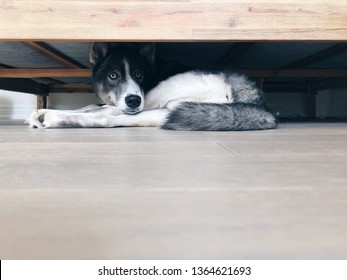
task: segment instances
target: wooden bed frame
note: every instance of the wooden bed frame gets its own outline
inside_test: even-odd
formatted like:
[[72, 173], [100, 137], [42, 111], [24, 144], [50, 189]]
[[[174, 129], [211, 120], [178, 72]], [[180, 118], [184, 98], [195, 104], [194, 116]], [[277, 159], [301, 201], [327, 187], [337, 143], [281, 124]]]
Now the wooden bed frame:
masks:
[[239, 0], [235, 1], [205, 0], [165, 0], [161, 1], [131, 0], [124, 1], [104, 0], [100, 1], [96, 0], [25, 0], [2, 0], [0, 6], [1, 11], [0, 24], [0, 40], [50, 41], [54, 40], [79, 41], [182, 41], [252, 41], [265, 40], [276, 41], [280, 40], [295, 41], [299, 40], [312, 41], [322, 40], [336, 41], [347, 40], [347, 0], [312, 0], [308, 1], [296, 0], [279, 1], [275, 0]]
[[[235, 1], [201, 0], [136, 0], [119, 1], [111, 0], [67, 0], [63, 1], [55, 0], [15, 0], [1, 0], [0, 5], [0, 41], [10, 41], [23, 42], [38, 50], [63, 61], [67, 65], [67, 69], [11, 69], [7, 67], [0, 67], [0, 78], [64, 77], [68, 76], [85, 77], [90, 76], [90, 70], [79, 67], [44, 47], [40, 42], [49, 41], [128, 41], [185, 42], [226, 41], [247, 43], [270, 41], [284, 41], [337, 42], [335, 52], [341, 48], [345, 51], [347, 45], [340, 43], [347, 42], [347, 0], [289, 0], [285, 1], [273, 0], [239, 0]], [[337, 69], [328, 71], [320, 70], [285, 69], [279, 71], [265, 70], [245, 73], [251, 76], [262, 78], [270, 76], [296, 76], [303, 77], [320, 76], [347, 77], [347, 69]], [[38, 87], [36, 93], [40, 97], [38, 103], [39, 107], [45, 106], [45, 97], [49, 93]], [[51, 88], [51, 92], [67, 91], [66, 86]], [[35, 85], [28, 80], [22, 87], [31, 87], [36, 90]], [[234, 51], [231, 56], [237, 55], [238, 50]], [[324, 53], [319, 53], [320, 58], [324, 57]]]

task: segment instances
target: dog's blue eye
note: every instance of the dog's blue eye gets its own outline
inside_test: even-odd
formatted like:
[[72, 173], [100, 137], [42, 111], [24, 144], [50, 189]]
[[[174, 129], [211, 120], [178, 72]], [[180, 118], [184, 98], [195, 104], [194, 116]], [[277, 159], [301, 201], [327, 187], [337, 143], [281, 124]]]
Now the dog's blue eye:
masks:
[[134, 72], [134, 74], [135, 78], [139, 80], [140, 79], [144, 76], [143, 75], [141, 71], [137, 70]]
[[117, 79], [118, 75], [116, 74], [118, 73], [112, 72], [110, 73], [109, 73], [108, 77], [112, 80], [113, 80]]

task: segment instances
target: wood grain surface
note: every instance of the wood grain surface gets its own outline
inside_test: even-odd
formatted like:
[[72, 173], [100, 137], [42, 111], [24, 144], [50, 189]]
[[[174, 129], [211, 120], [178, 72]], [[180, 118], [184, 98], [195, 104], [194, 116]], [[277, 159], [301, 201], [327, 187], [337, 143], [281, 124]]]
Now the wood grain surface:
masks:
[[330, 41], [347, 41], [347, 0], [315, 0], [307, 1], [297, 0], [277, 1], [273, 0], [233, 1], [190, 0], [174, 1], [121, 1], [71, 0], [67, 1], [41, 0], [18, 1], [2, 0], [0, 4], [0, 40], [55, 40], [78, 41], [223, 41], [264, 41], [268, 40], [277, 41], [296, 40], [315, 41], [319, 40]]

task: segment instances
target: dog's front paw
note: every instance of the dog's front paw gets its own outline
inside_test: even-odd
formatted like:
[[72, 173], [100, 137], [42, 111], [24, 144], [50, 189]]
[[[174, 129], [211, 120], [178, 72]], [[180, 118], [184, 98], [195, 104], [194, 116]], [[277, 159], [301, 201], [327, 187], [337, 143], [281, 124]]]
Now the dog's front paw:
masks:
[[30, 128], [43, 128], [54, 127], [58, 127], [59, 119], [57, 113], [52, 110], [45, 109], [42, 109], [32, 112], [28, 119], [24, 122], [28, 124]]

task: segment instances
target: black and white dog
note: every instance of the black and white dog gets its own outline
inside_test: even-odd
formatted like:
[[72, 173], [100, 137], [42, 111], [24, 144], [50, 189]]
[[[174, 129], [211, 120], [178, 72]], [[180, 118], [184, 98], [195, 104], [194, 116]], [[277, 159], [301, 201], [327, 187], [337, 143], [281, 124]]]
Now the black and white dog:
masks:
[[190, 71], [172, 76], [158, 83], [155, 79], [155, 44], [145, 44], [138, 48], [127, 45], [107, 43], [92, 43], [90, 49], [90, 61], [93, 67], [92, 81], [96, 94], [104, 105], [100, 107], [96, 105], [73, 111], [44, 109], [33, 112], [26, 122], [33, 128], [84, 127], [152, 126], [158, 126], [165, 129], [182, 130], [224, 130], [253, 130], [272, 129], [277, 127], [276, 119], [265, 103], [262, 92], [250, 81], [244, 76], [228, 71]]

